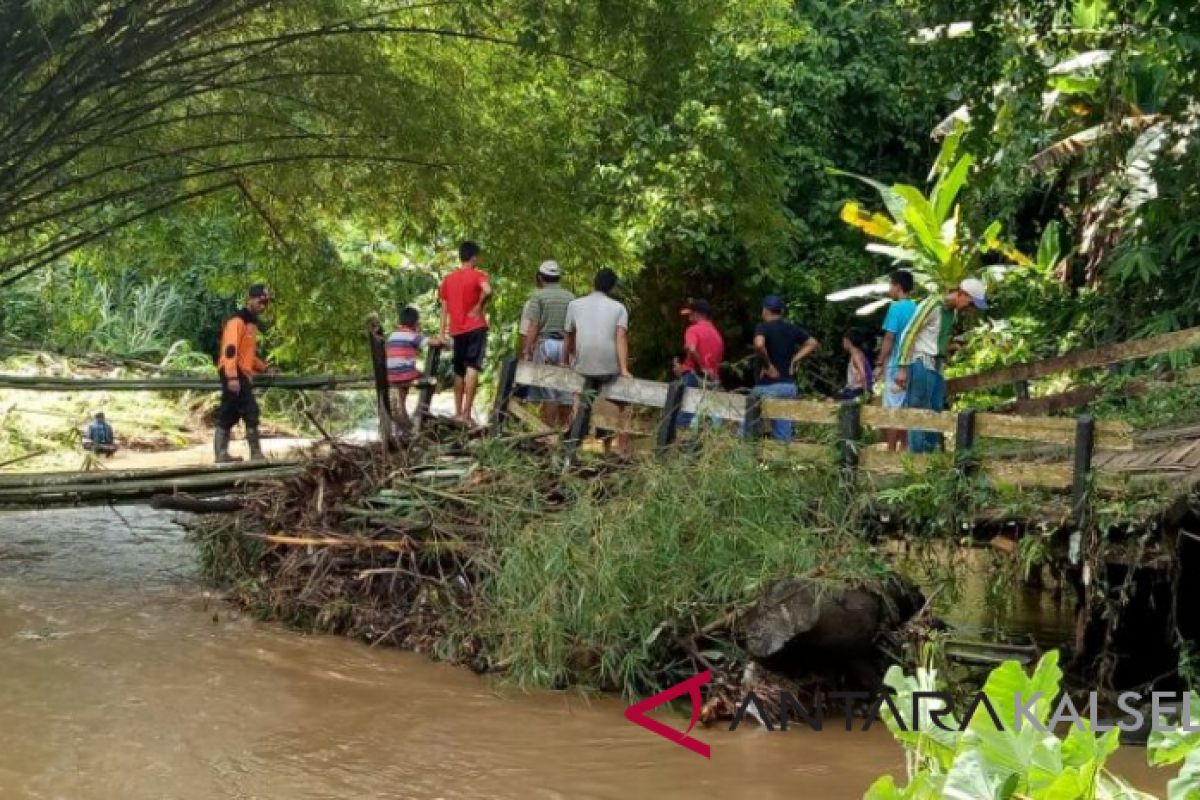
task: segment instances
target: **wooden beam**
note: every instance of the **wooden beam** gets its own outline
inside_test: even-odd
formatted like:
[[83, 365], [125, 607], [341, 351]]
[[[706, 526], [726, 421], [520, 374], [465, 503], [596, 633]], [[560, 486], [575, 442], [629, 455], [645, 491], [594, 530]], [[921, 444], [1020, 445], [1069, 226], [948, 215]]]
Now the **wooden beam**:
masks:
[[607, 400], [630, 403], [636, 405], [658, 408], [663, 408], [666, 403], [669, 385], [665, 383], [657, 382], [634, 378], [620, 378], [605, 386], [601, 392], [600, 397]]
[[522, 402], [514, 399], [509, 402], [508, 409], [508, 413], [526, 426], [531, 432], [538, 433], [554, 434], [559, 433], [548, 426]]
[[528, 361], [522, 361], [518, 364], [515, 381], [517, 385], [532, 386], [576, 393], [582, 391], [584, 384], [584, 378], [573, 370], [563, 367], [533, 363]]
[[794, 422], [817, 424], [836, 424], [838, 420], [838, 406], [834, 403], [799, 400], [785, 400], [764, 398], [762, 405], [762, 411], [764, 419], [771, 420], [788, 420]]
[[948, 395], [1049, 376], [1058, 373], [1090, 368], [1200, 347], [1200, 326], [1148, 338], [1116, 343], [1097, 348], [1078, 350], [1056, 357], [1007, 367], [983, 373], [951, 379], [947, 383], [946, 391]]
[[715, 417], [725, 420], [741, 421], [744, 417], [746, 405], [746, 395], [697, 389], [689, 387], [685, 390], [683, 399], [682, 410], [686, 413], [708, 417]]
[[[1071, 419], [1051, 417], [1026, 417], [989, 413], [981, 413], [976, 416], [976, 436], [984, 438], [1013, 439], [1055, 444], [1070, 445], [1074, 443], [1075, 421]], [[940, 413], [922, 409], [886, 409], [876, 406], [865, 406], [862, 410], [862, 421], [870, 427], [909, 430], [928, 430], [950, 435], [956, 428], [956, 416], [951, 413]], [[1101, 422], [1096, 425], [1096, 445], [1099, 449], [1126, 450], [1133, 448], [1132, 427], [1125, 422]]]

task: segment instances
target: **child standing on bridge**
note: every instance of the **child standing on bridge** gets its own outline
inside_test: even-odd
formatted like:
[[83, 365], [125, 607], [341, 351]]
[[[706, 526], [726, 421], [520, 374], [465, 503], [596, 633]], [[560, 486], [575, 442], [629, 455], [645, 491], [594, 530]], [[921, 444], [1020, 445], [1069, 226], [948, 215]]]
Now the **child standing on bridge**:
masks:
[[419, 312], [414, 307], [405, 307], [401, 313], [398, 325], [388, 337], [385, 344], [388, 387], [394, 390], [392, 407], [399, 425], [406, 430], [411, 429], [412, 424], [407, 413], [406, 404], [409, 386], [425, 377], [417, 365], [418, 352], [427, 344], [441, 347], [445, 342], [439, 337], [426, 338], [419, 330]]

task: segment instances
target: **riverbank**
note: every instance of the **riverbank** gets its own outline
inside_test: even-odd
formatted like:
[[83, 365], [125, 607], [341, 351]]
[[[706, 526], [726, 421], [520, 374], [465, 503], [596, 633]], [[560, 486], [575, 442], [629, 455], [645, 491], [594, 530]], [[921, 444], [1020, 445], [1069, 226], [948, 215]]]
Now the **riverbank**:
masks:
[[340, 447], [300, 476], [253, 496], [242, 514], [205, 523], [195, 531], [206, 574], [261, 617], [423, 652], [482, 671], [499, 672], [522, 686], [599, 688], [634, 696], [662, 688], [704, 669], [715, 669], [731, 687], [740, 687], [747, 662], [738, 618], [777, 580], [799, 578], [832, 593], [848, 587], [881, 593], [893, 574], [884, 553], [866, 537], [868, 510], [848, 488], [834, 465], [762, 464], [754, 448], [733, 437], [714, 436], [699, 449], [662, 461], [616, 462], [589, 456], [569, 470], [532, 437], [473, 440], [448, 430], [445, 437], [387, 457], [380, 449]]

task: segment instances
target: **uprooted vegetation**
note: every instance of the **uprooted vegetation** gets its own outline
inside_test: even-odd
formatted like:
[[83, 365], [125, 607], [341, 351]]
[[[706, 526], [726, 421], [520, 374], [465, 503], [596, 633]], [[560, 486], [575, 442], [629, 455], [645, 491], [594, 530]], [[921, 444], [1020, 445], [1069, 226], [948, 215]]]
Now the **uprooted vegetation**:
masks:
[[865, 537], [867, 507], [831, 465], [763, 465], [752, 448], [732, 438], [714, 437], [700, 449], [659, 461], [587, 461], [567, 471], [532, 439], [429, 442], [386, 457], [379, 448], [337, 447], [303, 474], [257, 493], [240, 515], [203, 523], [196, 531], [207, 576], [227, 586], [236, 601], [267, 618], [417, 650], [481, 670], [500, 671], [523, 685], [592, 687], [634, 693], [668, 684], [703, 667], [734, 675], [747, 662], [732, 621], [779, 578], [803, 578], [835, 588], [880, 586], [891, 574], [884, 555]]
[[[226, 587], [234, 600], [263, 618], [418, 651], [530, 686], [577, 686], [642, 695], [709, 668], [716, 684], [736, 691], [763, 673], [745, 669], [754, 661], [812, 687], [832, 679], [859, 682], [888, 663], [916, 664], [937, 622], [929, 615], [955, 607], [966, 572], [960, 543], [992, 541], [986, 593], [992, 623], [1002, 626], [1007, 599], [1043, 572], [1059, 592], [1073, 590], [1068, 503], [994, 484], [982, 475], [959, 472], [948, 454], [909, 474], [875, 478], [864, 472], [852, 477], [830, 459], [809, 461], [768, 457], [752, 444], [716, 433], [658, 460], [613, 461], [587, 455], [567, 470], [559, 454], [533, 435], [469, 439], [459, 429], [439, 424], [399, 452], [337, 443], [299, 475], [257, 491], [237, 515], [205, 521], [195, 529], [207, 577]], [[840, 627], [862, 629], [860, 640], [827, 653], [835, 612], [806, 632], [789, 627], [806, 613], [789, 614], [773, 653], [755, 652], [748, 630], [763, 620], [759, 598], [790, 594], [793, 587], [816, 619], [828, 599], [851, 591], [905, 605], [905, 612], [872, 610], [869, 620], [849, 619]], [[1107, 503], [1096, 503], [1091, 530], [1103, 532], [1083, 554], [1094, 579], [1076, 599], [1091, 611], [1086, 647], [1094, 649], [1080, 669], [1105, 665], [1094, 654], [1113, 650], [1113, 630], [1131, 593], [1103, 565], [1128, 537]], [[925, 606], [897, 581], [897, 574], [913, 579], [930, 593]], [[886, 533], [903, 533], [903, 546], [888, 547]], [[902, 624], [919, 607], [918, 620]]]

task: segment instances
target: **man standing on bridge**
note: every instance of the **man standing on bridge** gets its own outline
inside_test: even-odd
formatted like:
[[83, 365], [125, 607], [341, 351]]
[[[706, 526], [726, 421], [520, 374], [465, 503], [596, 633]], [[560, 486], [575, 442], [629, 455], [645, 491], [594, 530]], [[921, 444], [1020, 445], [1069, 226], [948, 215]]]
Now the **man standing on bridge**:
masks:
[[488, 275], [477, 268], [481, 252], [478, 245], [470, 241], [464, 241], [459, 248], [460, 267], [450, 273], [439, 286], [439, 297], [442, 307], [441, 336], [453, 340], [453, 363], [456, 418], [467, 424], [473, 424], [472, 410], [480, 373], [483, 368], [488, 332], [488, 323], [484, 311], [492, 291]]
[[[945, 383], [943, 375], [946, 345], [956, 314], [973, 309], [982, 311], [988, 308], [985, 285], [980, 279], [968, 278], [944, 296], [932, 296], [919, 304], [911, 320], [899, 337], [894, 382], [896, 390], [905, 392], [905, 407], [926, 409], [941, 412], [945, 404]], [[909, 451], [915, 453], [928, 453], [937, 449], [940, 438], [937, 433], [912, 429], [909, 433]]]
[[264, 459], [259, 431], [260, 411], [253, 393], [252, 377], [267, 371], [269, 365], [257, 356], [257, 336], [260, 325], [259, 317], [269, 306], [272, 297], [265, 285], [251, 285], [245, 306], [226, 321], [223, 328], [218, 359], [218, 370], [222, 381], [221, 401], [217, 416], [214, 438], [215, 459], [218, 464], [242, 460], [229, 454], [230, 430], [241, 420], [245, 422], [247, 440], [252, 460]]

